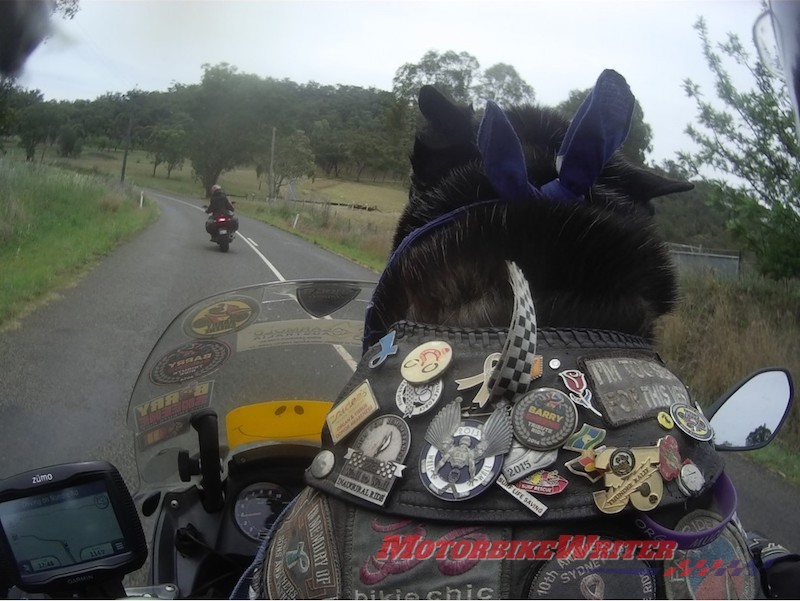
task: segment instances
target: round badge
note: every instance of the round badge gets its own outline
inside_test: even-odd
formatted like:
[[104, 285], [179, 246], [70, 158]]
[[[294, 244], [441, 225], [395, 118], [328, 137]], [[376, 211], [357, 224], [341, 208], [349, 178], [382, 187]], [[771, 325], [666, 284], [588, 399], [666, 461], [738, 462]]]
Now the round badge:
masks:
[[435, 405], [441, 396], [443, 388], [443, 381], [440, 379], [433, 382], [417, 385], [412, 384], [405, 380], [402, 381], [397, 390], [395, 398], [396, 404], [399, 410], [403, 413], [403, 417], [407, 418], [425, 413]]
[[[664, 580], [668, 599], [755, 599], [757, 592], [757, 571], [752, 568], [752, 561], [745, 541], [737, 527], [731, 521], [721, 532], [719, 536], [706, 545], [693, 549], [682, 550], [676, 549], [673, 558], [665, 562]], [[702, 532], [719, 526], [722, 520], [718, 514], [704, 510], [695, 510], [680, 520], [674, 529], [681, 532]], [[702, 569], [701, 566], [710, 566], [719, 565], [718, 569]], [[686, 566], [696, 566], [695, 569], [686, 569]]]
[[609, 458], [609, 468], [616, 476], [624, 477], [630, 474], [633, 470], [636, 464], [636, 461], [633, 452], [627, 448], [619, 448], [612, 452]]
[[332, 471], [335, 463], [335, 457], [332, 451], [328, 450], [322, 450], [316, 455], [311, 464], [310, 469], [312, 475], [317, 478], [324, 478]]
[[360, 451], [367, 456], [382, 461], [393, 461], [402, 463], [408, 453], [411, 435], [409, 427], [402, 418], [395, 415], [384, 415], [369, 422], [361, 431], [354, 442], [354, 448]]
[[560, 368], [561, 366], [561, 362], [558, 358], [554, 358], [550, 360], [548, 364], [551, 369], [556, 370]]
[[658, 444], [659, 452], [659, 471], [665, 481], [671, 481], [678, 477], [682, 466], [678, 442], [673, 436], [668, 435], [659, 440]]
[[459, 501], [474, 498], [490, 487], [499, 475], [503, 462], [503, 455], [495, 455], [474, 461], [480, 451], [478, 447], [483, 437], [483, 423], [474, 419], [463, 419], [452, 435], [452, 444], [444, 454], [435, 445], [427, 444], [422, 448], [420, 459], [420, 477], [425, 488], [438, 498], [449, 501]]
[[451, 346], [445, 341], [431, 341], [418, 346], [406, 356], [401, 367], [401, 376], [411, 384], [424, 384], [432, 381], [442, 374], [447, 368], [452, 360], [453, 354]]
[[670, 415], [664, 411], [660, 411], [657, 416], [657, 419], [661, 427], [666, 430], [670, 430], [675, 426], [674, 421]]
[[150, 378], [153, 383], [163, 385], [175, 384], [191, 380], [211, 372], [221, 366], [230, 356], [231, 350], [228, 345], [220, 341], [206, 340], [208, 341], [196, 341], [181, 346], [162, 356], [151, 369]]
[[548, 560], [538, 571], [532, 581], [528, 590], [528, 599], [641, 599], [648, 600], [656, 598], [656, 572], [645, 561], [633, 559], [598, 559], [592, 558], [576, 559], [571, 556], [565, 559], [557, 558]]
[[560, 447], [573, 433], [577, 424], [577, 408], [566, 394], [556, 389], [548, 388], [539, 388], [525, 394], [514, 406], [512, 412], [512, 421], [515, 438], [524, 445], [535, 450], [548, 450]]
[[678, 477], [677, 483], [679, 488], [684, 495], [692, 497], [700, 493], [705, 485], [705, 479], [702, 473], [696, 464], [692, 463], [687, 463], [681, 467]]
[[713, 436], [713, 431], [708, 421], [702, 413], [696, 408], [684, 403], [675, 403], [670, 408], [670, 412], [675, 423], [683, 432], [699, 441], [710, 441]]
[[238, 296], [218, 301], [213, 304], [202, 307], [196, 310], [184, 320], [183, 329], [187, 336], [194, 338], [212, 338], [243, 329], [257, 318], [259, 313], [259, 306], [257, 302], [249, 297]]

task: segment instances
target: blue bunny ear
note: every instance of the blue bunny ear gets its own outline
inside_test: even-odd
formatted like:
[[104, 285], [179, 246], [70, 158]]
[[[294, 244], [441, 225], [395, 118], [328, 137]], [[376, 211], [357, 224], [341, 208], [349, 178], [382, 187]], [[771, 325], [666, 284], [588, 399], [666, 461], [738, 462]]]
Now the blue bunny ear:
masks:
[[560, 196], [568, 195], [583, 196], [594, 183], [607, 162], [623, 143], [630, 129], [635, 100], [625, 79], [618, 73], [612, 70], [605, 70], [600, 75], [593, 90], [584, 100], [575, 115], [559, 150], [559, 178], [543, 187], [543, 192]]
[[516, 201], [525, 200], [536, 194], [536, 190], [528, 182], [526, 165], [522, 146], [511, 124], [504, 113], [495, 102], [489, 100], [478, 132], [478, 146], [483, 162], [484, 172], [501, 199], [508, 201]]

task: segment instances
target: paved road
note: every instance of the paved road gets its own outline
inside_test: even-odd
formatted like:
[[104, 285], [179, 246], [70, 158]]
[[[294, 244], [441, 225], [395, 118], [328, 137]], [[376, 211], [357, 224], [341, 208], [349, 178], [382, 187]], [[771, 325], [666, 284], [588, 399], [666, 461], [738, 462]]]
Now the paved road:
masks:
[[293, 236], [257, 221], [240, 216], [240, 233], [253, 242], [237, 237], [228, 253], [221, 253], [204, 231], [205, 214], [200, 209], [201, 201], [152, 192], [162, 209], [159, 221], [111, 254], [74, 287], [61, 292], [61, 297], [27, 316], [19, 329], [0, 333], [0, 364], [4, 365], [0, 393], [0, 477], [56, 463], [103, 458], [115, 464], [129, 483], [135, 481], [131, 438], [124, 426], [127, 403], [142, 364], [161, 332], [184, 307], [206, 296], [229, 289], [269, 281], [318, 277], [375, 280], [376, 274]]
[[[205, 216], [198, 208], [202, 202], [153, 192], [163, 211], [159, 221], [110, 255], [74, 287], [62, 292], [59, 299], [31, 313], [19, 329], [0, 334], [0, 364], [4, 365], [0, 392], [0, 476], [61, 462], [104, 458], [117, 465], [130, 483], [134, 472], [131, 439], [124, 425], [127, 402], [140, 368], [158, 336], [180, 310], [200, 298], [226, 289], [283, 278], [336, 277], [374, 280], [376, 275], [294, 236], [241, 216], [241, 234], [253, 241], [252, 245], [239, 236], [226, 255], [209, 242], [203, 228]], [[728, 454], [729, 470], [739, 490], [740, 516], [746, 527], [757, 529], [783, 544], [800, 550], [800, 521], [795, 510], [798, 490], [737, 454]]]

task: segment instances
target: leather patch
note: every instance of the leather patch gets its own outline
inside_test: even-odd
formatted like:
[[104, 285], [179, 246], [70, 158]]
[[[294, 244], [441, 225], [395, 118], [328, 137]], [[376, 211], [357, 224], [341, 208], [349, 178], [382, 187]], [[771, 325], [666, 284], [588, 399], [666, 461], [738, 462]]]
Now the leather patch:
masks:
[[331, 521], [331, 515], [327, 500], [324, 495], [307, 487], [301, 495], [288, 518], [283, 522], [274, 536], [270, 548], [265, 576], [269, 598], [284, 598], [311, 599], [338, 598], [341, 594], [340, 570]]
[[[757, 571], [753, 564], [745, 541], [740, 530], [731, 521], [716, 539], [707, 545], [693, 549], [677, 550], [672, 560], [665, 562], [664, 580], [668, 599], [755, 599], [760, 591]], [[718, 526], [721, 521], [720, 515], [704, 510], [694, 510], [677, 523], [675, 529], [681, 532], [701, 532]]]
[[493, 541], [509, 540], [509, 529], [480, 525], [424, 522], [399, 516], [381, 515], [357, 508], [353, 521], [353, 536], [350, 550], [344, 553], [350, 556], [346, 577], [349, 581], [350, 597], [354, 599], [488, 599], [501, 597], [501, 561], [488, 561], [487, 554]]
[[676, 403], [692, 404], [686, 387], [672, 372], [655, 360], [644, 358], [618, 357], [583, 360], [584, 370], [588, 375], [595, 397], [609, 425], [615, 427], [636, 422]]
[[539, 569], [530, 585], [528, 592], [528, 599], [656, 599], [656, 578], [654, 570], [643, 560], [601, 559], [577, 559], [571, 557], [566, 559], [550, 559]]

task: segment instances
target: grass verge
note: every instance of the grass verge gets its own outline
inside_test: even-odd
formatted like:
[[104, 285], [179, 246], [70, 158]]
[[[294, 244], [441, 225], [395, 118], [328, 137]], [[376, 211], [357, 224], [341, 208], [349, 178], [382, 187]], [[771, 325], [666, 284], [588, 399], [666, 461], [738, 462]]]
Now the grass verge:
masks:
[[148, 202], [139, 210], [139, 196], [126, 189], [111, 185], [106, 180], [56, 168], [0, 160], [0, 266], [0, 327], [9, 327], [15, 320], [28, 312], [55, 290], [69, 285], [100, 257], [157, 218], [157, 206]]

